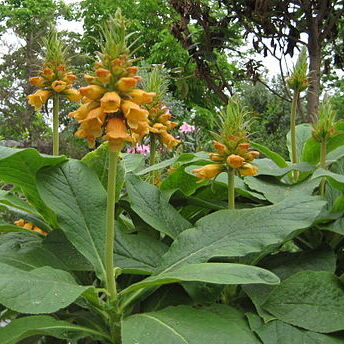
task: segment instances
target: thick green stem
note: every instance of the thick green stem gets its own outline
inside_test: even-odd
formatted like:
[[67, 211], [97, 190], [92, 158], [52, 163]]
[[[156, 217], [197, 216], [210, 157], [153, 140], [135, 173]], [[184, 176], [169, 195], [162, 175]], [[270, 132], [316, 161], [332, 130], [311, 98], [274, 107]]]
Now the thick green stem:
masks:
[[59, 108], [59, 94], [55, 93], [53, 97], [53, 154], [54, 156], [59, 155]]
[[[291, 162], [295, 165], [298, 161], [297, 151], [296, 138], [296, 127], [297, 109], [300, 92], [297, 90], [295, 90], [293, 96], [292, 104], [291, 109], [290, 123], [291, 151]], [[292, 173], [294, 182], [295, 181], [297, 181], [299, 175], [298, 171], [293, 171]]]
[[114, 254], [115, 226], [115, 198], [116, 180], [116, 176], [119, 153], [117, 152], [109, 152], [108, 182], [107, 191], [107, 199], [106, 222], [105, 254], [106, 283], [106, 288], [108, 292], [110, 301], [114, 301], [116, 297], [117, 293], [113, 267]]
[[[320, 167], [324, 169], [326, 169], [326, 141], [325, 143], [324, 141], [320, 143]], [[325, 187], [326, 179], [324, 176], [320, 184], [320, 195], [323, 196], [325, 191]]]
[[[149, 161], [151, 167], [152, 166], [156, 163], [156, 157], [157, 143], [156, 136], [154, 133], [150, 133], [150, 157]], [[151, 171], [150, 174], [150, 180], [153, 185], [155, 182], [156, 171]]]
[[235, 177], [234, 169], [230, 169], [227, 171], [228, 175], [228, 208], [230, 209], [234, 209], [235, 207], [235, 192], [234, 175]]

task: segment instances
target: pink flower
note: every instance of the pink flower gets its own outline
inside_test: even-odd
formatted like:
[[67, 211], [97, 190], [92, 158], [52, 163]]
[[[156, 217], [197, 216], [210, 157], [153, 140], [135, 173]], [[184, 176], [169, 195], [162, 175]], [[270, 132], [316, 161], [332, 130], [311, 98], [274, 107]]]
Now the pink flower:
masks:
[[196, 130], [195, 126], [191, 125], [187, 124], [189, 123], [183, 122], [184, 123], [180, 126], [179, 131], [183, 133], [191, 133], [195, 131]]
[[136, 153], [140, 154], [147, 155], [150, 153], [150, 147], [151, 146], [142, 144], [142, 145], [137, 144], [135, 147], [131, 148], [127, 148], [127, 153]]

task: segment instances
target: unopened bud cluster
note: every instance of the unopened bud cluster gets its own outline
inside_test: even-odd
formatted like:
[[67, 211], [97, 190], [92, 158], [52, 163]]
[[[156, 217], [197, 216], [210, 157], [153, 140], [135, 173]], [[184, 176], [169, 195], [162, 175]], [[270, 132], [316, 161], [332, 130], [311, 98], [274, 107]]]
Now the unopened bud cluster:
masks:
[[215, 178], [220, 172], [231, 170], [235, 169], [236, 173], [242, 176], [253, 176], [257, 174], [258, 168], [250, 163], [258, 157], [260, 153], [253, 150], [249, 150], [250, 146], [249, 142], [244, 142], [233, 135], [227, 140], [228, 144], [224, 144], [217, 141], [213, 141], [213, 145], [217, 153], [210, 153], [209, 158], [215, 163], [206, 165], [198, 169], [193, 170], [197, 177], [202, 179], [200, 180]]
[[78, 78], [72, 73], [67, 71], [67, 68], [65, 64], [56, 63], [50, 62], [52, 63], [45, 64], [42, 69], [38, 76], [32, 77], [28, 80], [31, 84], [40, 89], [32, 94], [28, 96], [28, 103], [33, 106], [36, 110], [40, 110], [43, 104], [45, 104], [51, 96], [55, 93], [64, 96], [70, 100], [77, 102], [81, 100], [81, 96], [77, 90], [72, 87], [73, 82]]

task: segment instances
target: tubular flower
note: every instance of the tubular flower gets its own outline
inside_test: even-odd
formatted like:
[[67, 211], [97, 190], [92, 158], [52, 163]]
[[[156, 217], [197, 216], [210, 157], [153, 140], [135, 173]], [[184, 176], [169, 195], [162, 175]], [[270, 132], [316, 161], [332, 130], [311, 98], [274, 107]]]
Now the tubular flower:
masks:
[[239, 171], [240, 175], [245, 176], [253, 176], [257, 174], [258, 173], [258, 169], [257, 167], [252, 165], [248, 163], [245, 163], [241, 168], [240, 166]]
[[111, 151], [114, 152], [120, 152], [122, 148], [124, 142], [131, 142], [132, 140], [131, 136], [128, 133], [128, 131], [124, 120], [118, 117], [110, 118], [106, 126], [106, 134], [104, 138], [104, 140], [110, 141], [109, 142], [109, 146]]
[[81, 95], [89, 99], [93, 100], [97, 100], [103, 96], [106, 91], [105, 89], [100, 86], [95, 85], [91, 85], [89, 86], [80, 88], [80, 90], [79, 91]]
[[51, 94], [52, 93], [48, 90], [39, 90], [35, 92], [35, 93], [28, 96], [28, 103], [34, 107], [36, 111], [41, 109], [42, 105], [46, 103], [49, 98]]
[[203, 180], [207, 179], [210, 179], [215, 177], [221, 172], [224, 170], [224, 166], [220, 164], [209, 164], [197, 169], [192, 170], [193, 173], [195, 173], [196, 177], [201, 179], [200, 180], [199, 182], [205, 181]]
[[71, 89], [73, 88], [66, 90], [66, 96], [69, 100], [77, 102], [80, 102], [82, 97], [79, 91], [75, 89]]
[[101, 98], [100, 102], [104, 112], [109, 113], [114, 113], [118, 111], [120, 107], [121, 99], [119, 95], [115, 92], [108, 92]]
[[45, 84], [45, 79], [41, 77], [37, 76], [35, 77], [33, 77], [29, 78], [29, 82], [34, 86], [40, 88], [44, 88], [46, 83]]
[[232, 154], [227, 158], [226, 163], [232, 168], [239, 168], [244, 164], [245, 160], [244, 158], [238, 155]]
[[63, 81], [59, 80], [57, 80], [53, 82], [51, 86], [54, 91], [59, 93], [65, 90], [67, 86], [67, 83]]
[[24, 219], [20, 219], [14, 222], [14, 223], [16, 226], [31, 230], [35, 231], [36, 232], [41, 234], [42, 235], [46, 236], [48, 233], [44, 231], [30, 222], [26, 222]]
[[133, 89], [129, 94], [133, 102], [139, 105], [150, 103], [151, 103], [156, 95], [156, 93], [152, 92], [145, 92], [144, 90], [138, 89]]

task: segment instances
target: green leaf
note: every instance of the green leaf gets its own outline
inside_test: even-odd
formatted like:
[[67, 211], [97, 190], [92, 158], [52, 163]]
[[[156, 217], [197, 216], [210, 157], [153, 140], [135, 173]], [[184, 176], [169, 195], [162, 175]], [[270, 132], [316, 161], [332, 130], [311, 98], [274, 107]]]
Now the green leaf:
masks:
[[125, 173], [135, 172], [139, 170], [140, 171], [144, 166], [145, 160], [145, 156], [141, 154], [125, 153], [123, 153], [122, 156], [123, 168], [124, 166]]
[[281, 182], [277, 180], [261, 179], [256, 177], [246, 177], [244, 180], [245, 184], [251, 189], [259, 192], [263, 194], [267, 200], [268, 200], [272, 203], [276, 203], [281, 201], [287, 198], [296, 198], [298, 197], [303, 198], [306, 196], [311, 196], [315, 188], [319, 185], [320, 181], [318, 180], [309, 180], [295, 184], [289, 185]]
[[304, 330], [298, 328], [287, 324], [281, 321], [274, 320], [266, 324], [257, 316], [249, 312], [248, 318], [251, 329], [257, 334], [264, 344], [317, 344], [315, 343], [322, 344], [339, 344], [343, 343], [343, 338], [332, 336], [322, 334]]
[[140, 289], [149, 287], [185, 281], [204, 282], [219, 284], [253, 284], [257, 283], [270, 284], [279, 284], [279, 278], [269, 271], [258, 267], [240, 264], [228, 263], [203, 263], [201, 264], [191, 264], [183, 266], [182, 267], [171, 272], [163, 273], [155, 276], [149, 277], [124, 289], [120, 294], [122, 295]]
[[132, 209], [147, 223], [155, 229], [170, 236], [171, 238], [175, 238], [178, 234], [188, 228], [193, 226], [177, 212], [169, 203], [165, 195], [156, 187], [129, 173], [126, 177], [126, 184], [128, 195]]
[[32, 233], [33, 231], [31, 230], [16, 226], [17, 225], [7, 224], [0, 224], [0, 232], [6, 233], [7, 232], [17, 232]]
[[161, 263], [156, 272], [157, 273], [171, 271], [186, 264], [205, 262], [213, 257], [232, 257], [243, 256], [253, 252], [259, 252], [265, 247], [272, 244], [282, 243], [289, 236], [295, 231], [309, 227], [311, 225], [325, 203], [313, 197], [295, 200], [291, 199], [285, 200], [275, 205], [251, 209], [229, 210], [222, 210], [206, 216], [197, 222], [195, 228], [189, 229], [180, 234], [162, 259]]
[[[297, 156], [299, 160], [304, 161], [299, 158], [302, 156], [306, 141], [311, 137], [312, 128], [313, 128], [311, 124], [305, 123], [303, 123], [296, 126], [296, 146]], [[290, 160], [292, 155], [291, 150], [291, 141], [290, 130], [287, 135], [287, 145], [289, 152]]]
[[211, 343], [222, 344], [259, 344], [260, 342], [251, 331], [242, 313], [231, 307], [223, 305], [217, 305], [210, 308], [200, 309], [184, 306], [170, 307], [156, 312], [136, 314], [125, 319], [122, 324], [122, 338], [123, 344], [159, 344], [163, 343], [170, 344], [207, 344]]
[[64, 232], [69, 241], [91, 262], [100, 278], [105, 276], [104, 257], [105, 231], [106, 193], [95, 173], [80, 162], [75, 160], [71, 160], [58, 166], [42, 169], [38, 174], [38, 188], [41, 196], [50, 209], [56, 213], [59, 226]]
[[343, 286], [338, 278], [333, 273], [327, 272], [305, 271], [293, 275], [283, 282], [273, 290], [262, 307], [281, 321], [316, 332], [327, 333], [344, 330], [344, 291]]
[[0, 190], [0, 205], [3, 205], [7, 207], [17, 209], [22, 211], [25, 212], [37, 215], [39, 215], [34, 207], [31, 206], [26, 202], [8, 191]]
[[108, 339], [107, 335], [97, 331], [88, 328], [75, 325], [65, 321], [57, 320], [49, 316], [28, 316], [11, 321], [8, 325], [0, 329], [0, 340], [1, 344], [15, 344], [26, 338], [36, 335], [52, 336], [53, 337], [66, 340], [70, 339], [81, 338], [89, 336], [97, 338]]
[[78, 285], [70, 274], [64, 271], [55, 269], [48, 267], [37, 268], [30, 271], [25, 271], [0, 262], [0, 303], [13, 310], [18, 312], [35, 314], [56, 312], [58, 310], [67, 306], [77, 299], [88, 287]]
[[[168, 247], [163, 243], [144, 233], [125, 233], [125, 231], [120, 228], [116, 232], [115, 256], [114, 258], [115, 264], [122, 269], [124, 273], [131, 274], [151, 274], [159, 264], [162, 255], [167, 251]], [[117, 225], [121, 226], [121, 224], [117, 221]]]
[[278, 167], [273, 163], [269, 160], [265, 159], [257, 159], [256, 161], [255, 159], [255, 164], [258, 168], [258, 176], [261, 175], [273, 176], [277, 177], [281, 177], [285, 175], [294, 170], [302, 172], [310, 172], [314, 171], [316, 167], [306, 162], [301, 162], [297, 164], [294, 164], [284, 168], [280, 168]]
[[257, 143], [252, 142], [250, 143], [252, 147], [252, 148], [256, 149], [261, 152], [268, 158], [272, 160], [278, 167], [283, 168], [288, 167], [288, 164], [283, 157], [279, 155], [279, 154], [272, 151], [268, 148], [264, 146]]
[[45, 166], [53, 166], [66, 160], [64, 156], [56, 157], [40, 154], [34, 149], [17, 149], [0, 146], [0, 178], [3, 182], [20, 186], [29, 202], [36, 208], [39, 213], [49, 221], [49, 223], [54, 224], [55, 219], [53, 214], [46, 206], [38, 193], [36, 185], [36, 174], [39, 169]]
[[339, 174], [320, 168], [313, 173], [312, 179], [316, 179], [322, 177], [326, 177], [328, 180], [331, 186], [343, 192], [344, 192], [344, 175]]

